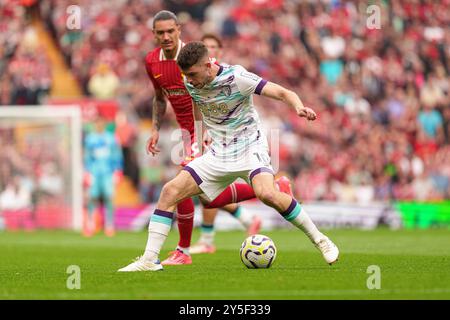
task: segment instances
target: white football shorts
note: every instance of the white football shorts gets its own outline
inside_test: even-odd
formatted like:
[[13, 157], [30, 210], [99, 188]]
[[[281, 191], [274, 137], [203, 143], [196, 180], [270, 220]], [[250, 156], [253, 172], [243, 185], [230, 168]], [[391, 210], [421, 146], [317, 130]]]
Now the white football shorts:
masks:
[[193, 160], [182, 169], [189, 172], [210, 202], [212, 201], [237, 179], [241, 178], [251, 185], [251, 181], [253, 177], [260, 173], [270, 174], [274, 174], [270, 161], [267, 144], [258, 143], [250, 146], [241, 154], [233, 159], [229, 159], [223, 160], [215, 155], [210, 149], [203, 155]]

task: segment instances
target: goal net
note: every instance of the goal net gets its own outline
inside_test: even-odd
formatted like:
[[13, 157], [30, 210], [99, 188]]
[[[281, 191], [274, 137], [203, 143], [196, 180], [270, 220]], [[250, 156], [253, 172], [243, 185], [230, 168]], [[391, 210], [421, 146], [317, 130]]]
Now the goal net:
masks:
[[56, 107], [38, 106], [7, 106], [0, 109], [0, 227], [7, 230], [22, 229], [66, 229], [81, 230], [83, 217], [82, 162], [82, 129], [80, 108], [76, 106], [60, 106]]

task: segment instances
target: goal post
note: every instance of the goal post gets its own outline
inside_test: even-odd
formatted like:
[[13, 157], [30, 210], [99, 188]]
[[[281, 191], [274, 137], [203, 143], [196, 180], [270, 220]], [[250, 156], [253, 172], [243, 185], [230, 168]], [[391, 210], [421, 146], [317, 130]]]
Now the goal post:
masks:
[[[83, 175], [82, 152], [82, 115], [79, 105], [66, 105], [57, 107], [43, 106], [0, 106], [0, 141], [9, 151], [5, 157], [11, 157], [5, 166], [12, 176], [17, 174], [25, 177], [30, 183], [33, 195], [33, 215], [37, 228], [49, 228], [81, 230], [83, 222], [83, 187], [82, 183]], [[6, 185], [7, 181], [0, 181], [0, 188]]]

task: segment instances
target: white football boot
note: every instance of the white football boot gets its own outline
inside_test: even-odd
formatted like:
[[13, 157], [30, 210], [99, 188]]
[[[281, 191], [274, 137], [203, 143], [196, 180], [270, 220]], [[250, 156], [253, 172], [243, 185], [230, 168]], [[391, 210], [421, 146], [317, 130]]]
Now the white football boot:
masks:
[[331, 264], [335, 263], [338, 259], [339, 253], [339, 251], [336, 245], [327, 237], [320, 239], [315, 245], [321, 252], [326, 262], [331, 265]]
[[143, 256], [140, 256], [135, 259], [132, 263], [118, 270], [118, 272], [128, 272], [149, 271], [156, 271], [163, 270], [163, 267], [158, 259], [156, 262], [150, 262], [146, 260], [145, 260]]

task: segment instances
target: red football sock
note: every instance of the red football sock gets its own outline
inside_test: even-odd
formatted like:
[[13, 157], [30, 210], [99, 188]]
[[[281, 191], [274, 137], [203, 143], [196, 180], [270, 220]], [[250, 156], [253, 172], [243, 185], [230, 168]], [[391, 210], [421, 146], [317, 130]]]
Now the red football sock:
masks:
[[234, 183], [229, 186], [218, 196], [210, 203], [204, 206], [207, 208], [220, 208], [228, 204], [232, 203], [236, 203], [254, 198], [256, 197], [253, 188], [249, 185], [245, 183]]
[[182, 248], [189, 248], [190, 246], [192, 233], [193, 229], [194, 213], [194, 201], [190, 198], [185, 200], [184, 200], [177, 205], [177, 223], [179, 231], [180, 238], [178, 246]]

